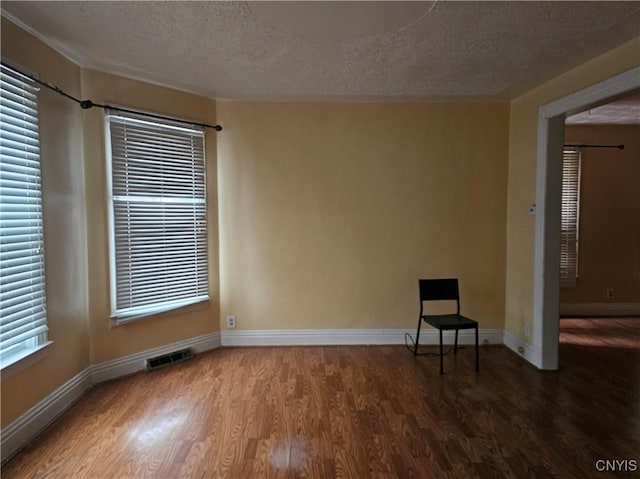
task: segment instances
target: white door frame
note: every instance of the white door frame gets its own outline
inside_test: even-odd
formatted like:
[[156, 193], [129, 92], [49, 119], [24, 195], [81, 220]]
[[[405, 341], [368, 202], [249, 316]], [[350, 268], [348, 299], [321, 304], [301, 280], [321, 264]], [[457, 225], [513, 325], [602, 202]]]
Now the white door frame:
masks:
[[533, 354], [530, 360], [540, 369], [554, 370], [558, 368], [559, 316], [559, 261], [562, 155], [562, 146], [564, 135], [564, 121], [566, 114], [582, 111], [607, 99], [640, 88], [640, 67], [636, 67], [589, 87], [540, 107], [538, 125], [536, 189], [536, 209], [534, 257], [533, 338]]

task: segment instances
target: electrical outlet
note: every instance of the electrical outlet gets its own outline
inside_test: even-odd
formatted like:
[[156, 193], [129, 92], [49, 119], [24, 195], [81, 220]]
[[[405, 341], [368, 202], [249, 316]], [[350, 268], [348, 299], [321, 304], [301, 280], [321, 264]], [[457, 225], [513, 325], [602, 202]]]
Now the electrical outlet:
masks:
[[236, 327], [236, 316], [234, 315], [230, 315], [226, 317], [227, 321], [227, 328], [230, 329], [235, 329]]
[[614, 299], [615, 297], [615, 292], [613, 288], [608, 288], [606, 291], [606, 298], [609, 299]]
[[525, 337], [530, 337], [531, 333], [530, 329], [530, 325], [525, 323], [524, 330]]

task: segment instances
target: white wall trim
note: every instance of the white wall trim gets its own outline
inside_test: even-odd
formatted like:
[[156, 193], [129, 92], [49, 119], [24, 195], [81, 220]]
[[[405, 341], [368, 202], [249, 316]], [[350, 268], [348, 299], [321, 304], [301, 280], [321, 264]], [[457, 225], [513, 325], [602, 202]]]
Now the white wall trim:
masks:
[[640, 316], [640, 303], [567, 303], [560, 305], [560, 315], [565, 316]]
[[6, 427], [2, 429], [0, 447], [2, 464], [10, 458], [65, 411], [88, 390], [92, 387], [91, 374], [91, 366], [87, 368], [66, 382]]
[[[503, 340], [504, 345], [510, 349], [515, 353], [528, 361], [533, 364], [537, 364], [540, 359], [537, 355], [537, 349], [530, 344], [524, 341], [518, 337], [505, 330]], [[520, 348], [523, 348], [521, 353]]]
[[181, 349], [190, 348], [197, 353], [220, 347], [221, 343], [220, 338], [220, 332], [216, 332], [207, 334], [181, 341], [143, 351], [101, 363], [92, 366], [92, 380], [94, 384], [134, 373], [145, 369], [147, 359], [172, 352]]
[[561, 162], [554, 160], [553, 156], [562, 154], [560, 150], [556, 151], [557, 138], [563, 128], [563, 121], [566, 114], [577, 112], [598, 104], [607, 99], [630, 91], [640, 87], [640, 66], [626, 71], [579, 91], [539, 107], [537, 146], [536, 200], [537, 212], [535, 227], [534, 244], [533, 337], [536, 351], [533, 357], [537, 359], [533, 364], [539, 368], [554, 370], [558, 368], [558, 348], [559, 274], [557, 265], [559, 256], [558, 226], [555, 217], [559, 216], [560, 204], [560, 185], [557, 180], [561, 177]]
[[[540, 360], [534, 365], [541, 369], [557, 369], [558, 345], [557, 341], [543, 339], [558, 337], [558, 310], [560, 279], [560, 255], [559, 250], [561, 231], [561, 200], [562, 154], [564, 138], [564, 116], [560, 115], [552, 118], [541, 117], [538, 124], [537, 167], [536, 214], [534, 248], [534, 265], [533, 342], [540, 349], [532, 356]], [[555, 316], [555, 321], [536, 321], [536, 318], [547, 318]], [[539, 161], [542, 156], [544, 161]]]
[[[405, 344], [405, 333], [409, 333], [415, 338], [416, 329], [333, 329], [317, 330], [301, 329], [299, 330], [260, 330], [222, 331], [221, 341], [223, 346], [274, 346], [297, 345], [390, 345]], [[481, 343], [486, 339], [491, 344], [503, 344], [503, 329], [479, 329], [479, 339]], [[438, 331], [423, 325], [420, 336], [420, 344], [429, 345], [439, 344]], [[475, 344], [474, 330], [464, 330], [459, 333], [459, 344]], [[454, 336], [453, 332], [444, 332], [444, 342], [452, 345]]]
[[3, 381], [15, 375], [32, 366], [38, 362], [44, 360], [47, 356], [47, 349], [54, 343], [48, 339], [44, 344], [40, 344], [34, 348], [30, 348], [27, 350], [25, 355], [16, 361], [2, 368], [1, 373]]
[[640, 84], [640, 65], [621, 73], [569, 95], [549, 103], [540, 108], [540, 115], [545, 118], [550, 118], [567, 113], [572, 114], [596, 105], [609, 97], [626, 93], [637, 88]]

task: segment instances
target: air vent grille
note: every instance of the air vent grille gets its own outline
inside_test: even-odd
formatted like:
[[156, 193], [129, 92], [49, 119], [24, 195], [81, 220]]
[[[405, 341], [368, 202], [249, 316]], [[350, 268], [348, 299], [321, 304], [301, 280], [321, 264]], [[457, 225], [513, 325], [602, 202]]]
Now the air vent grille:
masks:
[[155, 370], [176, 363], [185, 361], [192, 358], [194, 353], [188, 348], [181, 350], [177, 351], [166, 354], [149, 359], [147, 359], [146, 364], [146, 370], [149, 371]]

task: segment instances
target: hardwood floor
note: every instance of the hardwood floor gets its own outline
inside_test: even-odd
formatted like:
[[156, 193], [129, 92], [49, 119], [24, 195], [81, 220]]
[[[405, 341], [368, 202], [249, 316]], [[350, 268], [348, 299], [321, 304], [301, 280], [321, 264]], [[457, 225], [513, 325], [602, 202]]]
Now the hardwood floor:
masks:
[[203, 354], [183, 364], [98, 385], [44, 433], [2, 468], [2, 478], [119, 478], [142, 477], [177, 478], [447, 478], [619, 477], [596, 469], [597, 459], [635, 459], [640, 466], [640, 318], [615, 320], [562, 320], [561, 372], [540, 372], [502, 346], [481, 348], [481, 372], [474, 372], [473, 347], [446, 357], [446, 375], [439, 376], [437, 356], [414, 357], [402, 346], [338, 347], [226, 348]]

